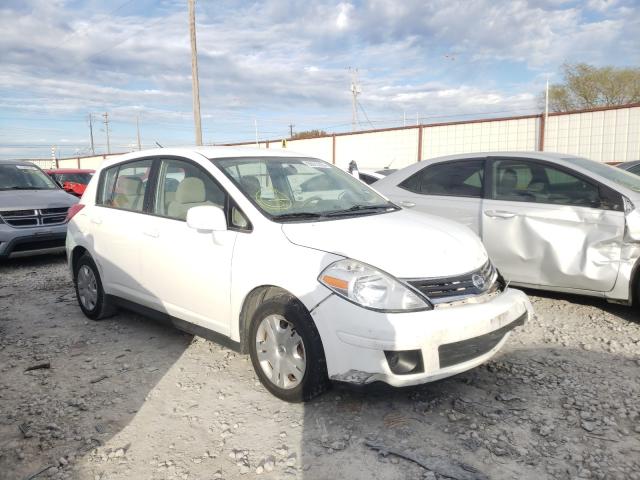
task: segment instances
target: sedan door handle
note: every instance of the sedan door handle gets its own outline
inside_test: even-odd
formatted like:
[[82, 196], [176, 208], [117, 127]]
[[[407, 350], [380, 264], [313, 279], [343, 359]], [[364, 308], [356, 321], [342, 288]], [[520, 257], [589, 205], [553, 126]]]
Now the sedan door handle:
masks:
[[148, 231], [143, 231], [143, 234], [146, 236], [153, 238], [158, 238], [159, 236], [159, 232], [154, 230], [150, 230]]
[[502, 218], [506, 219], [515, 217], [517, 214], [513, 212], [498, 210], [487, 210], [483, 213], [489, 217], [496, 218]]
[[409, 208], [415, 207], [417, 205], [413, 202], [407, 201], [400, 201], [399, 203], [403, 206]]

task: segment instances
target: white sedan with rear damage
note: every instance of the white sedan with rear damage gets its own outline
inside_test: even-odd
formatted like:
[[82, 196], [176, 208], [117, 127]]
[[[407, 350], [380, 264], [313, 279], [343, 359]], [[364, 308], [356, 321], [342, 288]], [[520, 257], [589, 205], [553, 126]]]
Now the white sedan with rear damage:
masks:
[[287, 401], [307, 400], [322, 392], [334, 380], [363, 384], [378, 381], [397, 386], [417, 384], [456, 374], [477, 366], [495, 354], [507, 340], [509, 332], [533, 314], [526, 294], [508, 287], [490, 261], [478, 237], [466, 227], [436, 217], [403, 210], [355, 178], [325, 162], [287, 152], [216, 147], [210, 148], [166, 149], [134, 153], [105, 161], [90, 183], [80, 203], [71, 210], [66, 247], [80, 307], [87, 317], [100, 320], [122, 307], [165, 318], [186, 331], [217, 340], [249, 354], [260, 381], [271, 393]]

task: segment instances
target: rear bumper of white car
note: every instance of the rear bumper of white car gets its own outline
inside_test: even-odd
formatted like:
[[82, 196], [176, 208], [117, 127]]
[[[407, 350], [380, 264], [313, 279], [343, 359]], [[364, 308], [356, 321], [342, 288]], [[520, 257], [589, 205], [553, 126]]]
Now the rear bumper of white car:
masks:
[[457, 374], [480, 365], [498, 352], [505, 342], [511, 330], [532, 317], [533, 309], [525, 294], [517, 290], [509, 289], [483, 303], [470, 304], [410, 313], [382, 313], [364, 309], [333, 294], [311, 312], [322, 338], [329, 376], [333, 380], [362, 384], [381, 381], [397, 387], [420, 384]]

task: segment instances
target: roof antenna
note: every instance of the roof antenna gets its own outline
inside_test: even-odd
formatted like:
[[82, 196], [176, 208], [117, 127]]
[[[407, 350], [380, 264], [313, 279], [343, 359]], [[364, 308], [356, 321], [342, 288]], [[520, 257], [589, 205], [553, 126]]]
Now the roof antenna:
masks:
[[155, 141], [155, 143], [158, 147], [163, 148], [164, 148], [159, 142]]

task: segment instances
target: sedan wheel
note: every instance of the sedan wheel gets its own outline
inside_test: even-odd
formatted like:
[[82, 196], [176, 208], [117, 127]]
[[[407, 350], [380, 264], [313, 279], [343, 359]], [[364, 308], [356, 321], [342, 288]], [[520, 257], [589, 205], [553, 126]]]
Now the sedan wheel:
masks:
[[95, 309], [97, 302], [98, 296], [97, 283], [96, 278], [92, 270], [86, 265], [82, 265], [78, 273], [77, 280], [78, 296], [81, 303], [86, 309], [91, 311]]
[[325, 391], [329, 386], [324, 350], [320, 336], [313, 319], [307, 309], [300, 301], [288, 294], [283, 293], [263, 301], [252, 315], [247, 338], [249, 351], [254, 369], [260, 381], [265, 388], [280, 399], [291, 402], [307, 401]]
[[306, 370], [306, 359], [304, 343], [302, 339], [295, 330], [292, 324], [281, 315], [273, 314], [263, 319], [259, 325], [256, 334], [256, 348], [258, 360], [262, 370], [274, 385], [284, 389], [292, 389], [300, 384]]
[[116, 312], [116, 308], [111, 302], [110, 298], [105, 293], [97, 267], [90, 255], [86, 253], [74, 262], [74, 275], [76, 295], [80, 308], [87, 317], [94, 320], [98, 320], [112, 315]]

